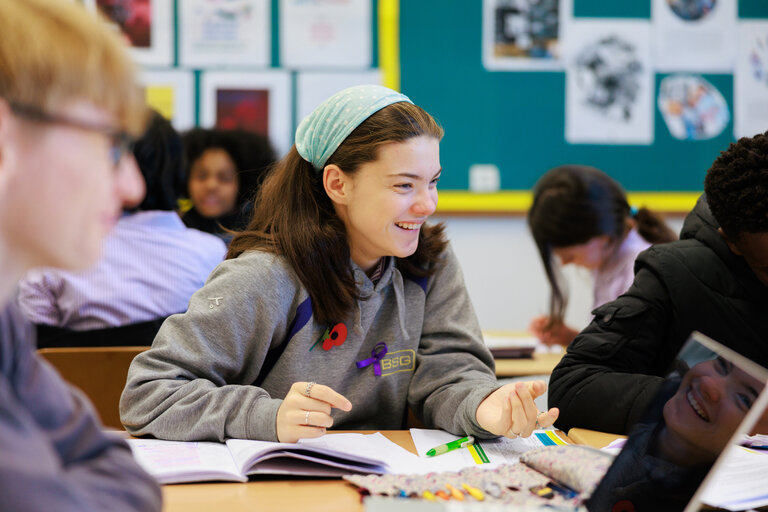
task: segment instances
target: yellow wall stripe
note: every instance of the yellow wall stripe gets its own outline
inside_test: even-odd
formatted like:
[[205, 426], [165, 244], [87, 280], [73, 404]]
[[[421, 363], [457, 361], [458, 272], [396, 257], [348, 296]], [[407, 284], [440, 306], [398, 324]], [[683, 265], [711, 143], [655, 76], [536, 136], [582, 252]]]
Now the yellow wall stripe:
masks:
[[395, 90], [400, 90], [400, 69], [399, 46], [399, 0], [379, 0], [378, 5], [379, 58], [379, 66], [382, 72], [383, 78], [383, 85]]
[[[490, 193], [478, 193], [450, 190], [439, 192], [437, 214], [524, 214], [529, 208], [532, 201], [531, 191], [509, 191]], [[672, 213], [686, 213], [692, 209], [701, 192], [628, 192], [628, 198], [631, 205], [637, 207], [646, 207], [654, 211]]]

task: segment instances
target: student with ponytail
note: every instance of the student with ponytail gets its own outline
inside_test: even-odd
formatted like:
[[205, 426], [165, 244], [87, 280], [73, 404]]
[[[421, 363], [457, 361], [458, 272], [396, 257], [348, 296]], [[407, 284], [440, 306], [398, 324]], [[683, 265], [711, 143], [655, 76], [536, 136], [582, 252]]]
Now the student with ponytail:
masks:
[[529, 329], [545, 343], [567, 345], [579, 332], [565, 324], [564, 319], [568, 298], [559, 273], [559, 266], [572, 264], [592, 270], [594, 274], [593, 308], [616, 298], [628, 289], [634, 278], [633, 266], [636, 256], [651, 245], [676, 240], [677, 236], [658, 214], [644, 208], [637, 209], [629, 205], [625, 192], [619, 184], [605, 173], [593, 167], [578, 165], [564, 165], [550, 170], [541, 177], [534, 188], [532, 205], [528, 214], [528, 222], [551, 287], [550, 311], [548, 315], [534, 318]]
[[428, 426], [463, 435], [523, 437], [554, 422], [558, 411], [538, 412], [533, 400], [546, 390], [543, 381], [499, 386], [494, 375], [492, 358], [483, 340], [456, 258], [440, 226], [425, 224], [437, 204], [437, 182], [440, 176], [439, 143], [444, 132], [434, 119], [402, 94], [380, 86], [357, 86], [337, 93], [323, 103], [298, 126], [295, 145], [271, 171], [257, 194], [252, 220], [231, 242], [228, 259], [213, 272], [205, 286], [192, 297], [187, 313], [167, 318], [150, 350], [134, 359], [121, 401], [122, 421], [132, 434], [182, 440], [222, 440], [229, 437], [291, 442], [324, 434], [329, 427], [348, 429], [403, 429], [408, 408]]

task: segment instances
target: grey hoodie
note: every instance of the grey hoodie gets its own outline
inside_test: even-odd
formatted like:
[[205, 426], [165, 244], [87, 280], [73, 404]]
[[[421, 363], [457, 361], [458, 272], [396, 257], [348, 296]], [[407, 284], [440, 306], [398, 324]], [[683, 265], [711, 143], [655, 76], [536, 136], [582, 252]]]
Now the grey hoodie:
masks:
[[[219, 265], [192, 299], [187, 312], [167, 318], [150, 349], [137, 357], [132, 363], [120, 405], [122, 421], [131, 434], [178, 440], [223, 440], [230, 437], [276, 441], [276, 413], [293, 382], [310, 380], [328, 386], [350, 399], [353, 407], [350, 413], [333, 409], [334, 429], [401, 429], [408, 407], [428, 425], [455, 433], [491, 437], [476, 423], [475, 412], [480, 402], [498, 386], [493, 371], [493, 359], [484, 344], [456, 257], [449, 247], [441, 256], [437, 271], [427, 279], [411, 279], [396, 269], [393, 258], [388, 258], [380, 279], [375, 285], [358, 266], [352, 265], [361, 298], [347, 319], [340, 319], [347, 331], [346, 341], [327, 350], [317, 341], [330, 326], [316, 324], [307, 292], [283, 256], [252, 250]], [[381, 342], [386, 344], [387, 353], [378, 361], [358, 369], [357, 362], [372, 358]]]

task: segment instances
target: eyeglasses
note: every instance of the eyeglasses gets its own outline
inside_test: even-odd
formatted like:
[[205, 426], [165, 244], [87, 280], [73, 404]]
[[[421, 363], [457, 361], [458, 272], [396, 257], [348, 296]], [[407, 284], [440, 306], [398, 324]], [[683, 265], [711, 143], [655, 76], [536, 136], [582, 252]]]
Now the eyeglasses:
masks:
[[113, 167], [117, 168], [120, 162], [125, 155], [133, 150], [135, 142], [134, 138], [126, 132], [118, 130], [108, 126], [75, 119], [67, 116], [49, 113], [37, 107], [26, 104], [14, 102], [9, 102], [10, 109], [16, 115], [32, 121], [45, 123], [58, 124], [82, 130], [99, 133], [106, 136], [110, 139], [110, 157]]

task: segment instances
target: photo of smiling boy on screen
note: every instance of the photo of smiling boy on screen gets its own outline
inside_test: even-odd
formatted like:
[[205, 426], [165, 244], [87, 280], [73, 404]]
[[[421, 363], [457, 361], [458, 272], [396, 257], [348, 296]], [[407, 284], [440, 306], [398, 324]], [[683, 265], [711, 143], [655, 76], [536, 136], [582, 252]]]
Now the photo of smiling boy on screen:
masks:
[[623, 448], [586, 504], [591, 512], [610, 510], [634, 511], [681, 510], [695, 506], [693, 498], [731, 439], [744, 434], [768, 433], [768, 414], [764, 413], [768, 395], [764, 391], [768, 373], [765, 369], [699, 333], [693, 333], [680, 352], [672, 370], [642, 419], [632, 430]]

